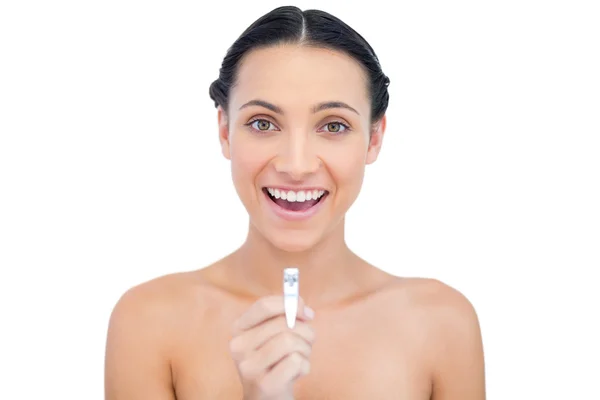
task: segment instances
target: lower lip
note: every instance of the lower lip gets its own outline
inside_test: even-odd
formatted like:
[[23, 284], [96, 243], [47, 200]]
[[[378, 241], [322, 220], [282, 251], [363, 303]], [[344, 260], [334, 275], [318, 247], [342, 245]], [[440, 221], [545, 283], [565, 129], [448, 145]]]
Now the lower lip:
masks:
[[292, 221], [299, 221], [308, 219], [315, 215], [320, 209], [325, 201], [326, 201], [329, 194], [325, 194], [324, 196], [317, 204], [306, 210], [300, 211], [294, 211], [288, 210], [280, 206], [273, 201], [271, 199], [268, 194], [263, 191], [263, 193], [270, 208], [276, 216], [285, 220]]

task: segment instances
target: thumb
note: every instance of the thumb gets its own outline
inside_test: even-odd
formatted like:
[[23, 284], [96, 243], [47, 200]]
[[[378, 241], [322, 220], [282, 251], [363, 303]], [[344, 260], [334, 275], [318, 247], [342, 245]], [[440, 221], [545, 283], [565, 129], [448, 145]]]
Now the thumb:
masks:
[[302, 297], [299, 297], [298, 302], [298, 306], [297, 317], [303, 320], [310, 320], [314, 319], [315, 315], [315, 311], [307, 305]]

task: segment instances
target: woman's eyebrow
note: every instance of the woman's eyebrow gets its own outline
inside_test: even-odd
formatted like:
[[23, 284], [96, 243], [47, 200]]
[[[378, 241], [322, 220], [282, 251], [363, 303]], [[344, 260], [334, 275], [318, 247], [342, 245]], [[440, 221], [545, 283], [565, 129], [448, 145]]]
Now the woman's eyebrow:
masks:
[[[318, 104], [312, 108], [312, 112], [315, 113], [328, 109], [340, 108], [344, 108], [352, 111], [358, 115], [361, 115], [356, 109], [345, 103], [340, 101], [329, 101], [327, 102], [323, 102]], [[238, 110], [251, 106], [260, 106], [268, 109], [280, 115], [284, 115], [284, 111], [280, 107], [266, 101], [258, 99], [254, 99], [242, 105]]]
[[244, 108], [251, 106], [260, 106], [268, 109], [276, 113], [283, 115], [283, 110], [279, 107], [273, 104], [263, 100], [258, 99], [254, 99], [246, 103], [239, 108], [240, 111]]
[[331, 101], [327, 102], [324, 102], [317, 105], [312, 109], [313, 113], [315, 113], [323, 110], [337, 108], [344, 108], [352, 111], [358, 115], [360, 115], [358, 111], [352, 107], [345, 103], [340, 101]]

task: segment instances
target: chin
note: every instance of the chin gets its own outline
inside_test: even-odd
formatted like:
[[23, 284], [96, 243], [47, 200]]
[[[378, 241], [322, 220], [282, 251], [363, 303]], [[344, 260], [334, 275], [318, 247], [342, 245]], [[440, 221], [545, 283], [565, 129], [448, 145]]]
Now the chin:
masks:
[[308, 251], [315, 247], [319, 243], [321, 236], [317, 232], [289, 230], [285, 232], [272, 231], [265, 235], [266, 239], [276, 248], [284, 252], [297, 253]]

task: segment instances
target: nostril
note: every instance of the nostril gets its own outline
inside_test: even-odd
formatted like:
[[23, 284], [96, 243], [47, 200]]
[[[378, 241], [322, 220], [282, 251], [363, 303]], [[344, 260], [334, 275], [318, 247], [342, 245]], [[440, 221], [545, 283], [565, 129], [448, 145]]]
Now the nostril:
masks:
[[273, 165], [277, 172], [287, 174], [295, 180], [302, 181], [308, 176], [314, 174], [321, 169], [323, 163], [321, 159], [317, 157], [304, 155], [294, 155], [290, 156], [281, 156], [276, 159]]

